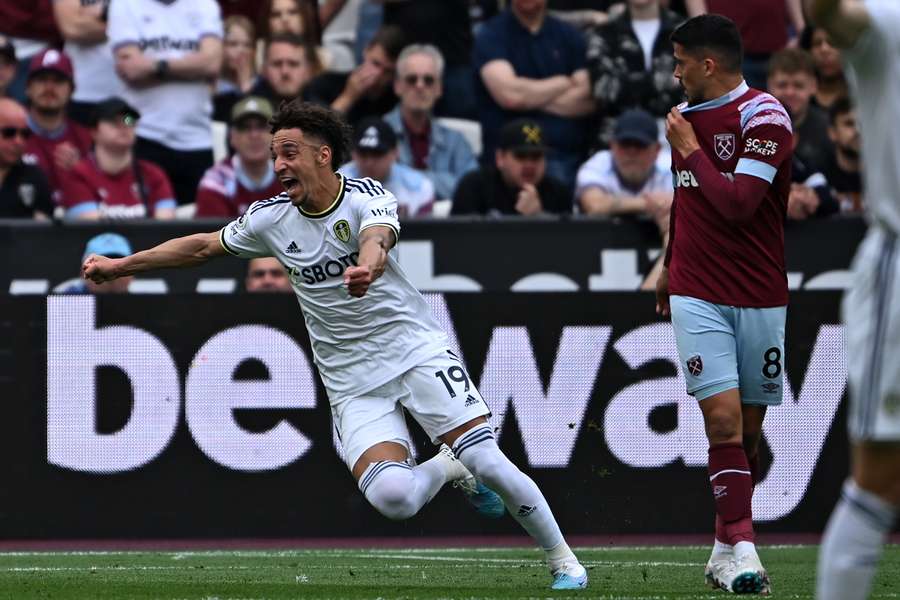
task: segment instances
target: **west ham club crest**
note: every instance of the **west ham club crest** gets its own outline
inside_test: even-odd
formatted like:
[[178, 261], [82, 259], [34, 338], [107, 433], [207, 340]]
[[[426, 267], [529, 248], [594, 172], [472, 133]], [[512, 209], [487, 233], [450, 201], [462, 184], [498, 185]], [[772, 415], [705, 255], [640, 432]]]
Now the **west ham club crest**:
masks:
[[733, 156], [735, 149], [735, 135], [731, 133], [722, 133], [714, 135], [714, 146], [716, 154], [721, 160], [728, 160]]

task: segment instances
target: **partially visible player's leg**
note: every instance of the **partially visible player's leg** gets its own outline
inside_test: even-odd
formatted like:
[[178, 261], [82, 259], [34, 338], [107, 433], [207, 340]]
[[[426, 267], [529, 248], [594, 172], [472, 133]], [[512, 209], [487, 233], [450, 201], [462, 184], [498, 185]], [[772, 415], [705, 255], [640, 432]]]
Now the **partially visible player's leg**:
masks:
[[452, 447], [457, 457], [478, 478], [499, 494], [511, 514], [546, 553], [548, 565], [555, 578], [554, 587], [559, 590], [587, 587], [587, 574], [567, 544], [547, 502], [535, 482], [512, 463], [498, 447], [491, 427], [483, 417], [466, 423], [444, 434], [441, 439]]
[[864, 600], [868, 596], [883, 546], [900, 510], [900, 443], [863, 443], [854, 445], [852, 475], [844, 484], [840, 500], [829, 520], [820, 548], [816, 597], [820, 600]]
[[332, 413], [347, 463], [362, 492], [371, 505], [386, 517], [397, 520], [407, 519], [415, 514], [429, 501], [448, 480], [454, 469], [449, 458], [440, 454], [416, 466], [410, 466], [409, 453], [412, 443], [402, 410], [396, 399], [403, 397], [405, 387], [395, 380], [361, 396], [340, 400], [332, 405]]
[[896, 299], [900, 293], [900, 265], [896, 239], [873, 227], [861, 245], [854, 263], [854, 280], [843, 301], [843, 314], [850, 397], [848, 416], [848, 430], [853, 449], [851, 476], [845, 483], [840, 500], [829, 520], [819, 552], [817, 596], [820, 600], [861, 600], [868, 596], [885, 539], [900, 511], [900, 407], [897, 400], [900, 389], [900, 361], [897, 351], [900, 346], [900, 317], [896, 308]]

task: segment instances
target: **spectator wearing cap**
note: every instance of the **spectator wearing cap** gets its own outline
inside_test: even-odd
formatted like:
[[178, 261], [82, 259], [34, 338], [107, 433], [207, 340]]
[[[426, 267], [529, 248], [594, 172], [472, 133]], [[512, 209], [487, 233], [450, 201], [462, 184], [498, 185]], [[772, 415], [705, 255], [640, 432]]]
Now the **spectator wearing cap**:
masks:
[[464, 176], [455, 191], [451, 214], [514, 215], [530, 216], [545, 213], [572, 213], [571, 189], [547, 173], [546, 150], [541, 126], [535, 120], [521, 119], [506, 124], [501, 130], [494, 165], [485, 166]]
[[576, 198], [583, 214], [604, 216], [625, 215], [645, 215], [654, 219], [662, 235], [666, 235], [673, 192], [671, 173], [658, 166], [657, 160], [660, 150], [657, 122], [652, 115], [640, 109], [634, 109], [621, 113], [614, 126], [610, 150], [599, 151], [580, 167], [576, 180]]
[[61, 200], [61, 189], [62, 183], [70, 169], [89, 152], [91, 147], [90, 131], [67, 117], [67, 107], [74, 88], [72, 63], [67, 55], [55, 49], [47, 49], [34, 56], [30, 63], [26, 89], [29, 105], [28, 123], [33, 133], [27, 144], [25, 160], [37, 165], [44, 170], [52, 189], [54, 201], [57, 205]]
[[10, 39], [5, 36], [0, 35], [0, 97], [4, 97], [8, 95], [8, 90], [16, 75], [18, 65], [16, 57], [15, 48]]
[[597, 102], [599, 130], [593, 141], [603, 148], [609, 147], [613, 127], [617, 117], [630, 108], [642, 108], [659, 119], [665, 118], [671, 108], [682, 101], [684, 93], [679, 83], [672, 75], [675, 65], [670, 35], [684, 19], [680, 15], [660, 6], [659, 0], [627, 0], [624, 12], [610, 19], [608, 23], [592, 29], [588, 35], [587, 65], [591, 81], [591, 93]]
[[69, 117], [86, 126], [90, 126], [94, 106], [105, 99], [122, 95], [124, 86], [116, 74], [112, 48], [106, 33], [107, 23], [106, 19], [111, 0], [53, 0], [53, 11], [60, 31], [65, 41], [64, 50], [71, 59], [74, 70], [74, 92], [68, 108]]
[[458, 132], [443, 125], [432, 117], [433, 108], [443, 92], [442, 81], [444, 62], [440, 51], [432, 45], [411, 45], [402, 50], [397, 63], [397, 75], [394, 85], [395, 94], [401, 99], [398, 105], [383, 118], [394, 130], [398, 138], [399, 163], [418, 169], [433, 183], [437, 199], [450, 199], [459, 179], [466, 173], [479, 167], [474, 154], [466, 139]]
[[419, 172], [412, 168], [397, 162], [398, 152], [396, 135], [390, 125], [381, 119], [368, 118], [361, 121], [354, 132], [352, 156], [353, 160], [340, 168], [339, 172], [349, 178], [370, 178], [379, 182], [397, 198], [400, 218], [425, 216], [431, 213], [435, 199], [434, 188], [430, 180]]
[[547, 14], [546, 0], [510, 0], [508, 8], [484, 24], [475, 39], [473, 64], [478, 74], [476, 85], [476, 102], [482, 129], [483, 150], [482, 162], [490, 162], [494, 155], [504, 123], [519, 118], [530, 118], [540, 124], [547, 146], [547, 172], [568, 185], [574, 181], [577, 169], [584, 159], [587, 136], [585, 117], [593, 113], [595, 108], [586, 67], [586, 46], [584, 37], [577, 29]]
[[113, 98], [97, 104], [91, 133], [95, 149], [77, 164], [63, 182], [62, 204], [66, 220], [93, 220], [146, 218], [169, 219], [174, 218], [175, 202], [171, 186], [165, 173], [156, 165], [144, 160], [137, 160], [133, 151], [135, 143], [135, 128], [140, 116], [135, 109], [119, 98]]
[[209, 169], [201, 180], [197, 193], [195, 217], [235, 217], [245, 212], [253, 202], [275, 196], [283, 192], [283, 187], [276, 176], [270, 156], [271, 133], [267, 123], [273, 114], [272, 106], [265, 98], [250, 96], [236, 104], [232, 112], [229, 136], [231, 146], [236, 150], [233, 156], [224, 159]]
[[117, 73], [126, 86], [123, 98], [143, 115], [137, 129], [136, 155], [161, 166], [170, 177], [178, 204], [183, 205], [193, 203], [198, 184], [204, 173], [213, 163], [211, 124], [213, 83], [219, 75], [222, 61], [222, 25], [219, 6], [214, 0], [149, 1], [145, 0], [116, 0], [110, 4], [107, 33], [112, 43]]
[[[122, 258], [132, 255], [131, 245], [125, 237], [116, 233], [107, 232], [97, 235], [88, 241], [81, 259], [81, 265], [92, 255], [104, 256], [110, 258]], [[54, 291], [59, 294], [88, 294], [127, 293], [134, 276], [126, 276], [114, 280], [102, 283], [96, 283], [90, 280], [80, 277], [76, 280], [64, 282], [58, 286]]]
[[0, 98], [0, 218], [24, 218], [47, 219], [53, 214], [53, 203], [49, 186], [45, 175], [41, 169], [22, 160], [27, 140], [31, 135], [31, 130], [27, 124], [27, 113], [19, 103], [10, 98]]

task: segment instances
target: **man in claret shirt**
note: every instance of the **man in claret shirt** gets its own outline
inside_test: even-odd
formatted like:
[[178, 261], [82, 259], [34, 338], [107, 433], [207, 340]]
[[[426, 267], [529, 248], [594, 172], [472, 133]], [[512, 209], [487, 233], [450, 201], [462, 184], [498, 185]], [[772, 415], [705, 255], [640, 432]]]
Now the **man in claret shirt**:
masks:
[[657, 286], [657, 311], [671, 317], [688, 392], [699, 401], [709, 442], [709, 476], [716, 509], [716, 542], [705, 573], [710, 585], [738, 593], [767, 593], [768, 577], [755, 549], [751, 512], [752, 489], [759, 473], [758, 448], [766, 407], [782, 403], [784, 332], [788, 296], [784, 257], [783, 227], [791, 179], [792, 132], [790, 118], [781, 104], [771, 95], [748, 87], [741, 75], [742, 50], [740, 36], [733, 22], [719, 15], [702, 15], [688, 21], [672, 33], [676, 75], [689, 101], [673, 109], [667, 117], [667, 137], [671, 145], [675, 190], [665, 266]]

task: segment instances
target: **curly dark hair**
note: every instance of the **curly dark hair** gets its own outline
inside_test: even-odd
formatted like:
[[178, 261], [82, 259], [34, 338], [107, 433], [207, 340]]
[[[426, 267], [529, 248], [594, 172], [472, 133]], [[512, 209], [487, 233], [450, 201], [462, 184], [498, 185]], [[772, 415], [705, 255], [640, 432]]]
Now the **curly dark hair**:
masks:
[[317, 138], [331, 149], [332, 153], [331, 162], [331, 168], [336, 169], [350, 159], [350, 147], [351, 129], [338, 113], [326, 107], [297, 99], [281, 102], [276, 114], [269, 121], [272, 134], [284, 129], [300, 129], [304, 135]]
[[703, 14], [692, 18], [686, 21], [673, 31], [669, 38], [671, 42], [680, 44], [688, 54], [699, 56], [714, 54], [720, 60], [723, 68], [732, 73], [741, 73], [743, 58], [743, 46], [739, 31], [733, 21], [721, 15], [713, 14]]

